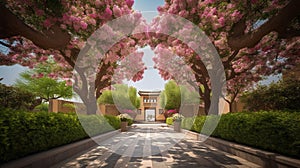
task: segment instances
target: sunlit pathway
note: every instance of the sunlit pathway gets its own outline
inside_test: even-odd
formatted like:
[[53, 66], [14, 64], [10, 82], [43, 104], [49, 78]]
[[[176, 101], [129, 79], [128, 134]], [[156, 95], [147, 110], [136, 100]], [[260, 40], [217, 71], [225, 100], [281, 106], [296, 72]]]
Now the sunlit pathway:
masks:
[[190, 168], [193, 167], [197, 168], [202, 167], [229, 167], [254, 168], [259, 166], [240, 158], [215, 149], [212, 147], [189, 138], [182, 133], [175, 133], [172, 129], [158, 125], [136, 125], [136, 127], [131, 129], [127, 132], [123, 132], [118, 135], [106, 140], [106, 141], [99, 143], [100, 145], [82, 153], [81, 155], [77, 156], [55, 166], [53, 167], [92, 167], [90, 168], [99, 167], [115, 168], [130, 167], [151, 167], [155, 168], [176, 167], [186, 167]]

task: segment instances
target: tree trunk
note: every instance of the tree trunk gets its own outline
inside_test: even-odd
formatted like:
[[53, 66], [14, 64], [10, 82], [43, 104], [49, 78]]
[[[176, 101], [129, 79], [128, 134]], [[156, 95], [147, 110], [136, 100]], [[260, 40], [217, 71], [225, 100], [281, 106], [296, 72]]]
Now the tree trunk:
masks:
[[83, 102], [85, 107], [84, 106], [85, 111], [84, 109], [83, 113], [89, 115], [98, 113], [97, 112], [97, 103], [95, 98], [83, 97], [81, 97], [81, 98]]
[[95, 94], [95, 90], [93, 86], [90, 85], [88, 88], [88, 84], [84, 82], [84, 84], [80, 87], [82, 88], [77, 87], [73, 87], [74, 91], [78, 94], [83, 102], [84, 107], [83, 107], [79, 109], [84, 110], [79, 112], [80, 113], [89, 115], [94, 114], [98, 113], [97, 112], [98, 107], [97, 106], [97, 102]]
[[88, 90], [87, 100], [85, 104], [86, 107], [86, 111], [88, 115], [95, 114], [97, 113], [97, 103], [95, 94], [95, 90], [93, 86], [90, 86]]
[[41, 104], [43, 99], [41, 98], [37, 99], [32, 103], [34, 104], [31, 104], [28, 108], [28, 110], [32, 111], [35, 107]]
[[204, 111], [206, 115], [208, 115], [211, 104], [210, 95], [208, 92], [208, 94], [204, 94], [203, 101], [204, 99]]
[[233, 102], [229, 102], [229, 111], [230, 113], [233, 112]]
[[223, 97], [226, 102], [228, 103], [229, 107], [229, 111], [230, 113], [233, 112], [233, 103], [234, 101], [233, 100], [229, 100], [224, 97]]
[[96, 101], [91, 100], [92, 101], [89, 101], [88, 106], [86, 106], [87, 110], [87, 114], [89, 115], [98, 113], [97, 112], [97, 105]]

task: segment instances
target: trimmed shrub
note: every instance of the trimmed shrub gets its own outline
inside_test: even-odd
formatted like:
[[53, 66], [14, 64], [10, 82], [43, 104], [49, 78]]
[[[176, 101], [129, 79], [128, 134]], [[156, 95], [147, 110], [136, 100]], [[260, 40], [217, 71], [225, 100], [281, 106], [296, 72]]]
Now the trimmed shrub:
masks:
[[81, 124], [85, 131], [89, 136], [93, 136], [110, 131], [115, 130], [107, 121], [104, 116], [96, 115], [78, 115], [79, 121], [80, 119], [80, 124]]
[[166, 120], [166, 124], [171, 125], [173, 125], [173, 118], [172, 117], [168, 117]]
[[27, 110], [31, 110], [37, 105], [41, 103], [41, 100], [37, 99], [36, 100], [36, 95], [32, 94], [31, 92], [25, 91], [15, 87], [11, 86], [7, 86], [3, 84], [0, 84], [0, 107], [5, 108], [9, 108], [19, 110], [17, 109]]
[[[275, 152], [294, 157], [300, 158], [300, 118], [300, 114], [296, 112], [292, 113], [288, 112], [272, 112], [260, 111], [262, 112], [248, 113], [232, 113], [226, 114], [221, 117], [218, 125], [212, 134], [212, 136], [231, 141], [270, 151]], [[186, 124], [192, 119], [187, 118], [182, 121], [182, 127], [200, 133], [206, 118], [210, 120], [216, 119], [216, 116], [202, 116], [200, 117], [196, 117], [194, 124], [191, 126]], [[206, 134], [204, 129], [202, 133]]]
[[[15, 159], [31, 154], [46, 150], [83, 139], [88, 137], [86, 130], [90, 136], [97, 135], [114, 129], [104, 117], [95, 115], [83, 116], [79, 116], [80, 122], [77, 115], [72, 115], [60, 113], [34, 112], [25, 112], [2, 108], [0, 111], [0, 157], [0, 163], [6, 162]], [[117, 127], [118, 120], [116, 119], [109, 119], [109, 121], [115, 121], [115, 127]], [[85, 129], [81, 126], [84, 125]]]
[[131, 126], [133, 123], [133, 119], [129, 119], [128, 122], [128, 126]]
[[63, 111], [68, 111], [69, 114], [70, 112], [75, 113], [76, 111], [76, 109], [74, 103], [64, 103], [63, 106], [63, 108], [68, 109]]
[[36, 106], [33, 111], [42, 112], [40, 111], [47, 112], [48, 112], [49, 104], [43, 103], [41, 104]]
[[298, 80], [289, 79], [289, 80], [284, 81], [280, 81], [276, 83], [273, 83], [268, 86], [258, 86], [254, 91], [250, 92], [244, 94], [241, 100], [245, 103], [246, 107], [249, 111], [269, 110], [273, 110], [296, 111], [300, 111], [299, 101], [300, 97], [300, 81]]
[[118, 117], [110, 115], [104, 115], [105, 118], [111, 126], [115, 129], [120, 129], [120, 123], [121, 123], [119, 119], [118, 118]]

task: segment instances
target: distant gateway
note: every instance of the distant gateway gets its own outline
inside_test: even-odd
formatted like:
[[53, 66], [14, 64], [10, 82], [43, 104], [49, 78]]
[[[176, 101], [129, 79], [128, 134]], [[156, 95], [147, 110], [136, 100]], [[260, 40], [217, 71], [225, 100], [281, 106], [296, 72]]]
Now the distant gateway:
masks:
[[139, 110], [137, 111], [137, 115], [135, 119], [137, 121], [150, 121], [148, 122], [155, 121], [161, 121], [165, 120], [164, 113], [163, 109], [160, 107], [159, 98], [160, 100], [159, 94], [160, 96], [161, 91], [140, 91], [137, 93], [141, 96], [140, 97], [141, 102]]

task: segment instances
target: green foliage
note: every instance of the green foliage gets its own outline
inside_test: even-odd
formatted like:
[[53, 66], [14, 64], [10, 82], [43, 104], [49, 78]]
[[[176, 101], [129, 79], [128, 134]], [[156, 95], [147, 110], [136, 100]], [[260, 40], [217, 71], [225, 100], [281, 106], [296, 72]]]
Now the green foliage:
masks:
[[[72, 87], [67, 85], [66, 86], [66, 81], [61, 81], [53, 79], [47, 76], [50, 71], [51, 68], [46, 66], [45, 67], [39, 66], [36, 69], [24, 72], [20, 74], [20, 79], [17, 80], [15, 86], [23, 90], [34, 93], [36, 95], [46, 101], [49, 101], [50, 99], [65, 98], [70, 98], [73, 96]], [[37, 73], [42, 74], [43, 74], [43, 77], [39, 78], [33, 77], [31, 77]]]
[[121, 122], [118, 117], [110, 115], [106, 115], [104, 116], [105, 118], [111, 126], [115, 129], [120, 129], [120, 124]]
[[181, 127], [189, 130], [192, 130], [193, 124], [194, 126], [195, 117], [189, 117], [191, 118], [186, 118], [181, 121]]
[[160, 99], [160, 103], [161, 107], [168, 110], [173, 109], [179, 109], [181, 101], [181, 97], [180, 88], [176, 83], [175, 81], [171, 80], [169, 82], [165, 84], [165, 88], [164, 91], [161, 92]]
[[35, 95], [28, 91], [25, 91], [15, 87], [9, 86], [3, 85], [5, 84], [0, 84], [0, 106], [5, 108], [20, 109], [24, 109], [31, 110], [35, 105], [38, 100], [37, 100]]
[[128, 122], [128, 126], [131, 126], [133, 123], [133, 119], [129, 119]]
[[118, 108], [123, 109], [129, 109], [131, 110], [139, 108], [140, 104], [140, 99], [137, 95], [137, 93], [136, 88], [132, 87], [128, 87], [127, 85], [119, 84], [115, 85], [114, 86], [115, 90], [107, 90], [102, 93], [98, 100], [98, 103], [103, 104], [115, 104]]
[[89, 136], [93, 136], [110, 131], [115, 130], [111, 124], [110, 126], [110, 124], [104, 116], [98, 115], [78, 115], [78, 117], [82, 126], [86, 132]]
[[181, 94], [182, 100], [181, 98], [182, 104], [200, 104], [200, 97], [199, 93], [194, 90], [195, 89], [189, 88], [186, 86], [180, 86]]
[[[79, 116], [80, 122], [77, 115], [72, 115], [60, 113], [54, 113], [40, 112], [36, 113], [32, 112], [26, 112], [0, 108], [0, 157], [0, 163], [26, 156], [27, 155], [42, 151], [83, 139], [89, 137], [85, 131], [87, 131], [89, 135], [96, 135], [119, 128], [120, 126], [119, 120], [115, 117], [110, 117], [106, 116], [104, 117], [95, 115]], [[83, 130], [82, 124], [85, 126]]]
[[48, 112], [49, 104], [45, 103], [43, 103], [41, 104], [36, 106], [33, 111], [39, 111], [37, 112], [43, 111], [44, 112]]
[[137, 95], [137, 91], [136, 88], [133, 87], [129, 87], [128, 90], [129, 98], [131, 102], [134, 106], [134, 107], [138, 109], [140, 106], [140, 99]]
[[[239, 143], [262, 149], [279, 153], [286, 155], [300, 158], [300, 148], [299, 144], [300, 140], [300, 117], [299, 113], [295, 112], [282, 112], [278, 111], [276, 112], [272, 112], [260, 111], [262, 112], [248, 113], [231, 113], [223, 115], [220, 120], [218, 125], [214, 131], [212, 136]], [[189, 123], [194, 119], [189, 118], [185, 118], [182, 122], [182, 127], [196, 132], [201, 132], [204, 123], [206, 118], [207, 119], [213, 120], [217, 118], [216, 116], [202, 116], [194, 118], [196, 119], [192, 126]], [[202, 133], [206, 133], [205, 129]]]
[[75, 105], [72, 103], [65, 103], [64, 102], [63, 107], [68, 109], [68, 112], [76, 112]]
[[299, 111], [300, 109], [299, 103], [300, 97], [300, 81], [294, 80], [288, 80], [286, 81], [280, 81], [277, 83], [273, 83], [268, 86], [259, 86], [256, 90], [247, 93], [243, 96], [242, 101], [246, 104], [246, 108], [251, 111], [268, 110], [284, 110]]
[[199, 104], [200, 98], [198, 93], [190, 89], [186, 86], [180, 85], [180, 86], [176, 84], [177, 83], [173, 80], [172, 80], [165, 84], [165, 88], [164, 91], [161, 92], [160, 97], [160, 106], [167, 110], [173, 109], [177, 109], [178, 110], [182, 104]]
[[166, 120], [166, 124], [171, 125], [173, 125], [173, 118], [172, 117], [168, 117]]
[[30, 154], [49, 149], [58, 146], [82, 139], [87, 137], [86, 133], [81, 126], [78, 120], [77, 116], [71, 115], [60, 114], [43, 112], [36, 113], [28, 112], [16, 111], [8, 109], [1, 109], [0, 116], [0, 121], [1, 125], [0, 128], [1, 132], [0, 143], [1, 143], [0, 148], [1, 162], [2, 162], [18, 158]]
[[106, 90], [104, 91], [103, 91], [102, 95], [97, 99], [99, 100], [97, 100], [99, 104], [114, 104], [114, 100], [113, 99], [111, 90]]

